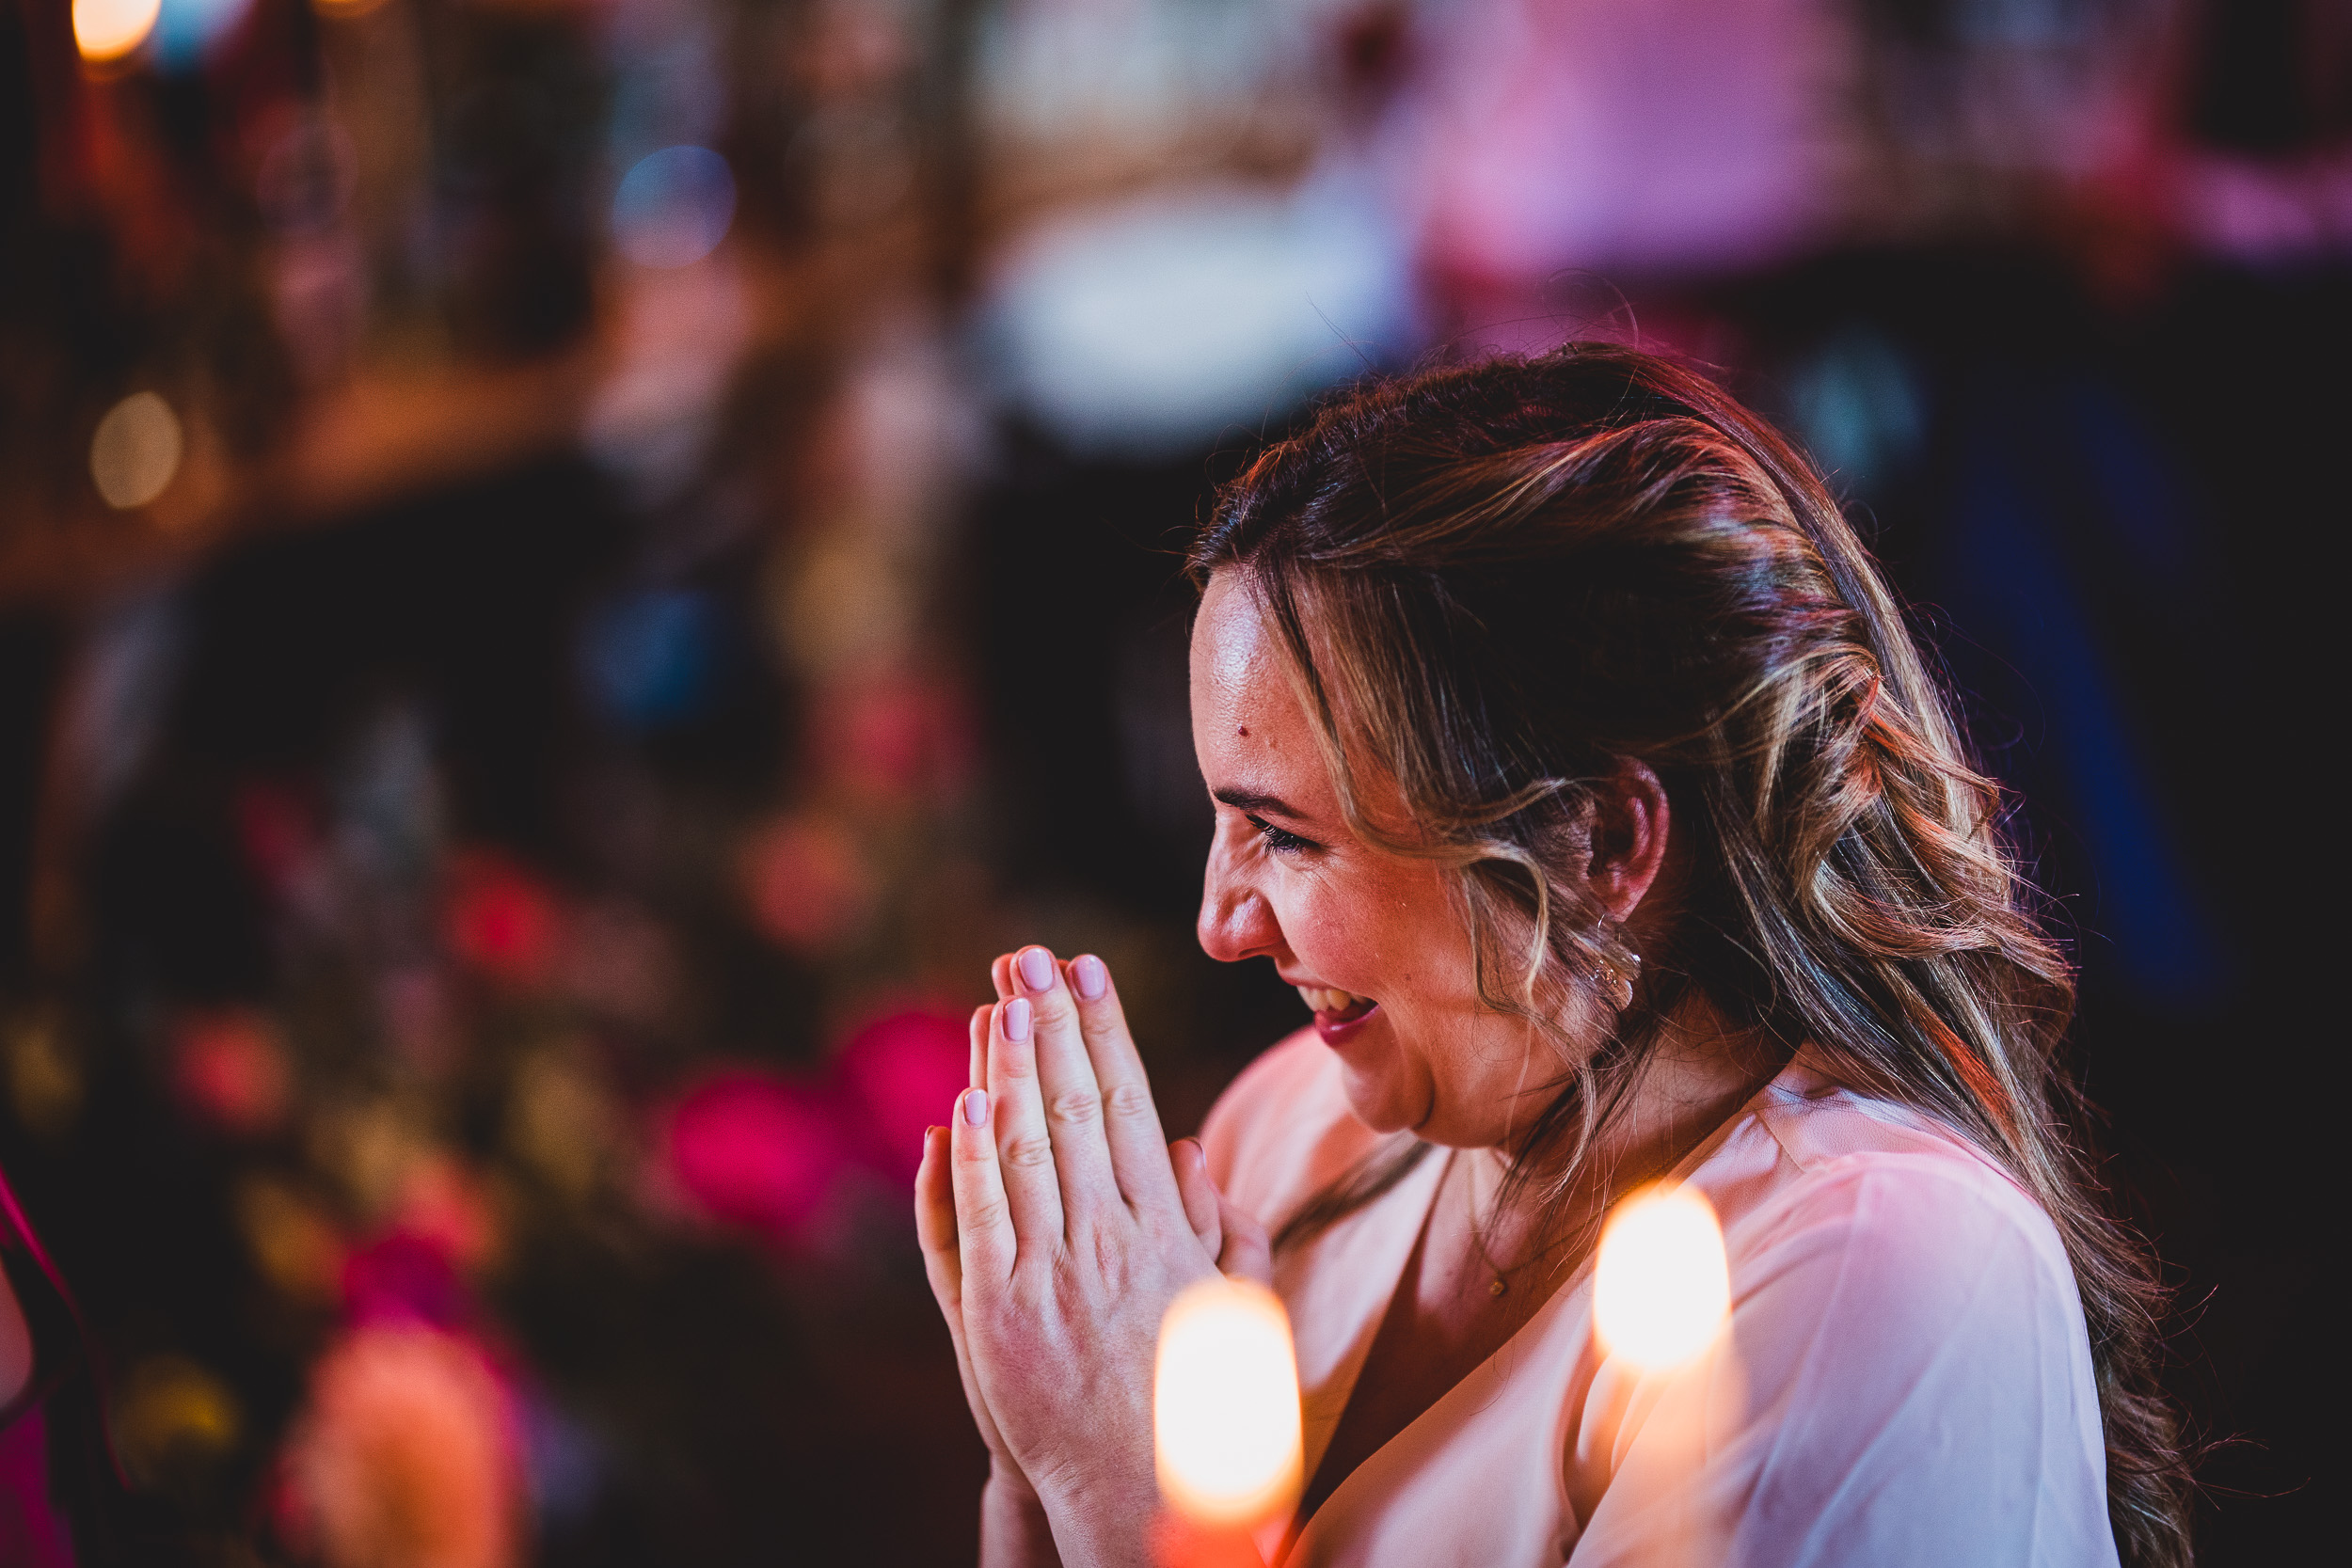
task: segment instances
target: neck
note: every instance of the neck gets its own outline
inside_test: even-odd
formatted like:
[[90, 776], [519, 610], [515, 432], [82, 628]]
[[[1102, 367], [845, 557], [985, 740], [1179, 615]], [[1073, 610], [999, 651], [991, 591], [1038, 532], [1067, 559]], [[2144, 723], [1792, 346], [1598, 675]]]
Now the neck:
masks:
[[1576, 1230], [1632, 1188], [1663, 1176], [1718, 1129], [1785, 1066], [1788, 1053], [1756, 1031], [1733, 1028], [1703, 995], [1692, 993], [1656, 1023], [1654, 1036], [1623, 1087], [1610, 1086], [1600, 1111], [1602, 1122], [1581, 1160], [1576, 1159], [1574, 1122], [1543, 1135], [1538, 1146], [1515, 1156], [1498, 1148], [1512, 1178], [1505, 1186], [1551, 1196], [1538, 1205]]

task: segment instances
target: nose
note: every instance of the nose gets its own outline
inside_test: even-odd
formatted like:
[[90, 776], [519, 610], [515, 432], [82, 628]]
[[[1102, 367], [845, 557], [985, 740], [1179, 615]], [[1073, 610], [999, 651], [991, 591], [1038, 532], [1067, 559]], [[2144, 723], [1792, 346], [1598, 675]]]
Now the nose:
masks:
[[1285, 947], [1282, 931], [1269, 902], [1244, 868], [1236, 864], [1227, 833], [1220, 832], [1211, 848], [1204, 873], [1203, 895], [1197, 921], [1197, 937], [1204, 952], [1219, 961], [1234, 962], [1260, 956], [1279, 956]]

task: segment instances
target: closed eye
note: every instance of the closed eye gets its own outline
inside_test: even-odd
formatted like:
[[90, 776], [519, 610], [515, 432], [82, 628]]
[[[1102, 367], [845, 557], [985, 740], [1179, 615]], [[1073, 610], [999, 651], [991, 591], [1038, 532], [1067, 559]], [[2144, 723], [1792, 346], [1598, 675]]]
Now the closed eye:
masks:
[[1289, 831], [1272, 824], [1256, 815], [1245, 813], [1246, 819], [1260, 835], [1269, 850], [1286, 854], [1313, 850], [1322, 847], [1319, 844]]

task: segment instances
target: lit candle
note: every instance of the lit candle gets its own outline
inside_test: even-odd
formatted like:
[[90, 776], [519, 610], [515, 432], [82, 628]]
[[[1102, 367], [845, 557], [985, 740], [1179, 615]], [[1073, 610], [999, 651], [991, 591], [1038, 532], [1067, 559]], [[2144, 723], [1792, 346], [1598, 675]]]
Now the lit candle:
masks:
[[1693, 1188], [1661, 1185], [1639, 1190], [1621, 1203], [1604, 1228], [1596, 1267], [1594, 1308], [1596, 1331], [1608, 1354], [1645, 1372], [1666, 1372], [1696, 1359], [1713, 1344], [1728, 1320], [1730, 1301], [1727, 1263], [1720, 1224], [1709, 1202]]
[[1273, 1293], [1247, 1281], [1215, 1278], [1191, 1286], [1171, 1304], [1162, 1321], [1155, 1376], [1154, 1418], [1157, 1475], [1168, 1515], [1159, 1535], [1162, 1560], [1175, 1565], [1257, 1560], [1249, 1532], [1284, 1515], [1296, 1500], [1301, 1483], [1301, 1415], [1295, 1352], [1286, 1312]]

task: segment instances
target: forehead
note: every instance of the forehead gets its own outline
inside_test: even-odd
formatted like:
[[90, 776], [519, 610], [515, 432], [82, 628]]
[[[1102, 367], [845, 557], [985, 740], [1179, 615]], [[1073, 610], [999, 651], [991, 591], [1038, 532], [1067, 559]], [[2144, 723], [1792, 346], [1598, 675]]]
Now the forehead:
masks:
[[1230, 568], [1213, 577], [1194, 626], [1191, 646], [1191, 692], [1196, 748], [1210, 786], [1281, 795], [1298, 803], [1306, 771], [1320, 784], [1323, 772], [1306, 715], [1289, 677], [1283, 651], [1259, 608], [1254, 593]]

